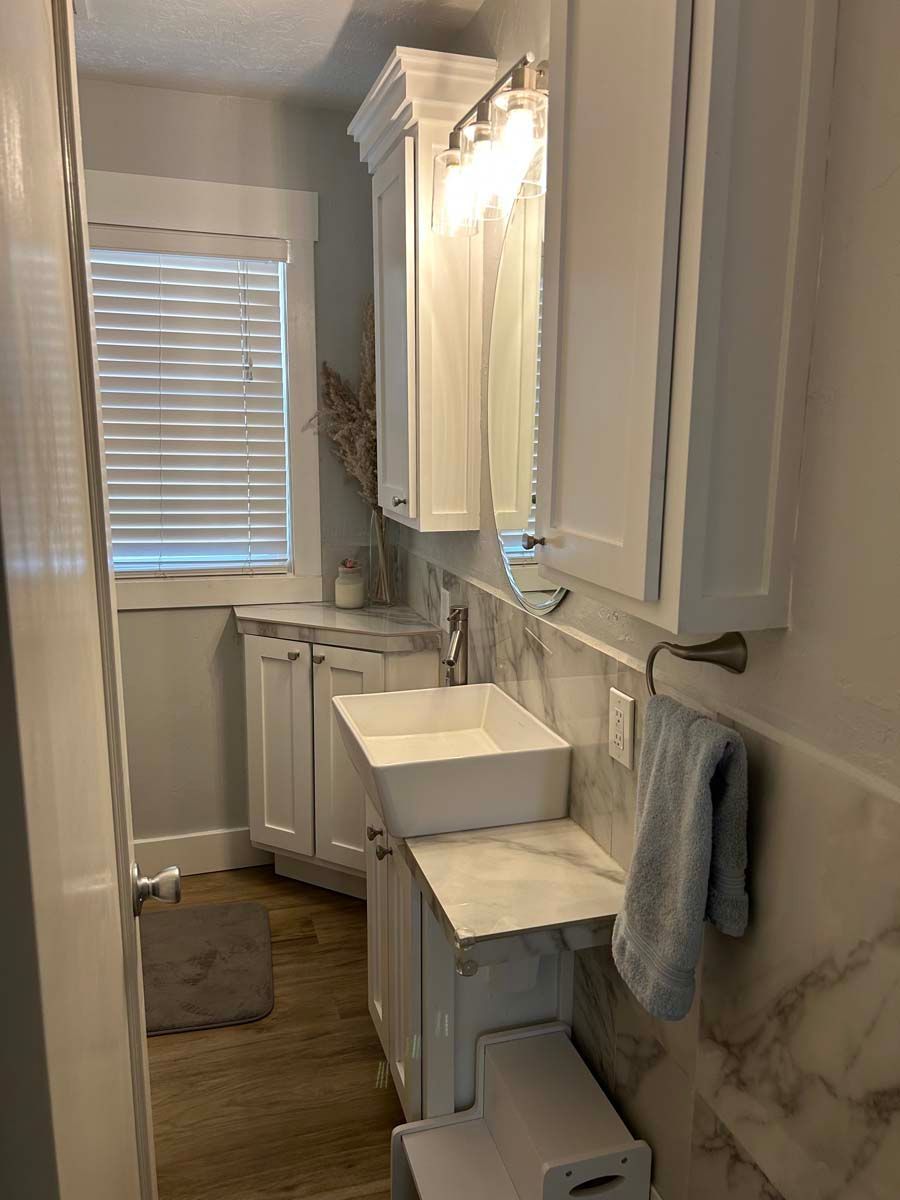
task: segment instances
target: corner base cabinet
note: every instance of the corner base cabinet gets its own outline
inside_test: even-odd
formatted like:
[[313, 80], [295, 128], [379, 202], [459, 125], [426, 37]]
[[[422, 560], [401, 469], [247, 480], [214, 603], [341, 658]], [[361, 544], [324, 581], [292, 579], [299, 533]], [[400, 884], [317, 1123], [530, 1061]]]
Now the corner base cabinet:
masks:
[[244, 642], [249, 827], [252, 844], [276, 854], [276, 865], [290, 862], [290, 876], [362, 894], [366, 872], [365, 797], [363, 786], [347, 755], [333, 715], [333, 696], [432, 687], [439, 683], [439, 631], [407, 610], [345, 615], [325, 604], [242, 608], [235, 611]]

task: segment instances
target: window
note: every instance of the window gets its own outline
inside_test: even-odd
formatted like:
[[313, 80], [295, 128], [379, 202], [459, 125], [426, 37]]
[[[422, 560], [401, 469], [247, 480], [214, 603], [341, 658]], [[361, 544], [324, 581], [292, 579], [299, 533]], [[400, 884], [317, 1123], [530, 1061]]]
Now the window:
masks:
[[166, 575], [290, 570], [291, 558], [283, 264], [266, 260], [93, 249], [91, 263], [113, 561], [116, 574]]
[[314, 250], [318, 227], [316, 194], [242, 185], [90, 171], [86, 173], [102, 433], [109, 501], [110, 551], [120, 609], [317, 601], [322, 596], [317, 437], [309, 422], [316, 410], [317, 360], [315, 343]]

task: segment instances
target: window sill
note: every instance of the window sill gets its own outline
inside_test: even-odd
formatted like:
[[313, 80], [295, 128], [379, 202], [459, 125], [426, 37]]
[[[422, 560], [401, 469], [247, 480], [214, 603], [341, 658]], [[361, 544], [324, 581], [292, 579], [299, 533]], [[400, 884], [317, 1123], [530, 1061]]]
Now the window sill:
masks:
[[128, 579], [119, 577], [116, 581], [116, 598], [118, 611], [188, 608], [195, 607], [228, 607], [247, 604], [294, 603], [323, 600], [322, 579], [320, 575], [259, 575], [208, 576]]

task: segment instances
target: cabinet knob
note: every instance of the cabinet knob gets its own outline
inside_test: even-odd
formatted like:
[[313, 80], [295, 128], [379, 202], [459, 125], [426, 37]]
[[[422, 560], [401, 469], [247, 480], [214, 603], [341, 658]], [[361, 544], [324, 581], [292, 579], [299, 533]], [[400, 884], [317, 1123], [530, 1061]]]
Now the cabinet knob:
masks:
[[522, 547], [526, 550], [530, 550], [539, 545], [546, 545], [546, 537], [535, 537], [525, 532], [522, 536]]
[[325, 655], [321, 654], [318, 655], [314, 654], [312, 656], [312, 662], [317, 665], [325, 662]]
[[294, 661], [298, 660], [300, 656], [300, 652], [298, 651], [296, 652], [288, 652], [288, 656], [287, 656], [290, 661]]
[[393, 849], [384, 847], [384, 846], [380, 844], [375, 847], [376, 858], [380, 861], [384, 860], [389, 855], [393, 855]]
[[406, 504], [408, 502], [405, 498], [398, 496], [393, 496], [392, 499], [392, 505], [396, 508]]
[[369, 841], [374, 841], [376, 837], [383, 835], [384, 830], [380, 828], [376, 828], [369, 824], [366, 829], [366, 836]]

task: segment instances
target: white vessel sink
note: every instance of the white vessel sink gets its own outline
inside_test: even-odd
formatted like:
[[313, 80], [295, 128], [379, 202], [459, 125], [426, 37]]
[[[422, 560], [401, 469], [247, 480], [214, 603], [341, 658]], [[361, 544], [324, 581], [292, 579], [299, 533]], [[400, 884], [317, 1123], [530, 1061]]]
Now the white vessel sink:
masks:
[[349, 756], [392, 836], [410, 837], [565, 817], [571, 749], [567, 743], [493, 684], [475, 685], [338, 697], [333, 702]]

